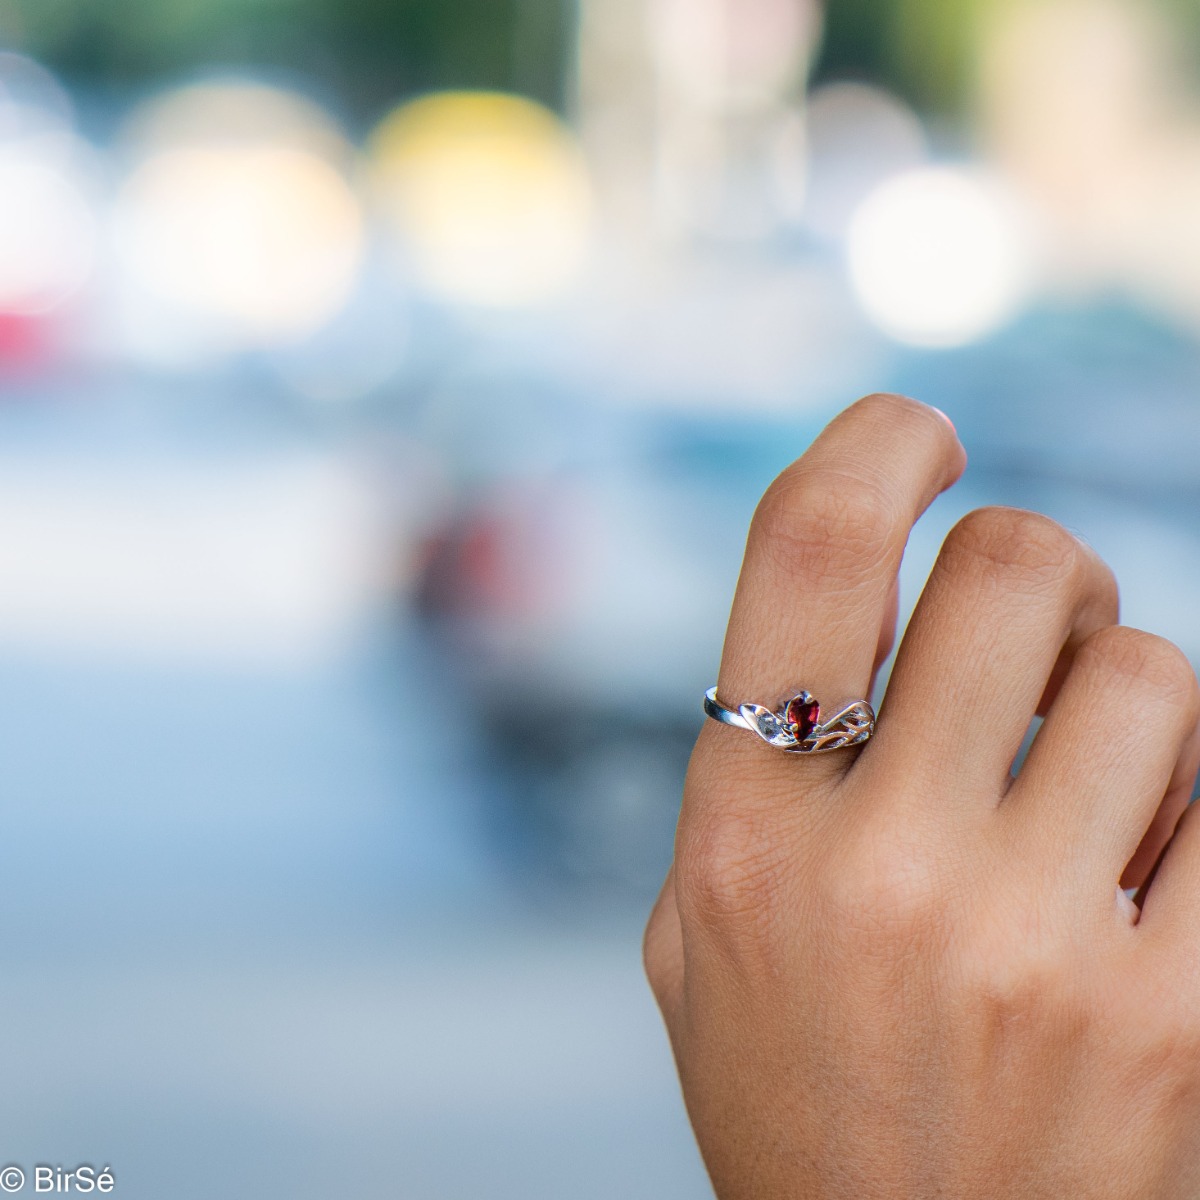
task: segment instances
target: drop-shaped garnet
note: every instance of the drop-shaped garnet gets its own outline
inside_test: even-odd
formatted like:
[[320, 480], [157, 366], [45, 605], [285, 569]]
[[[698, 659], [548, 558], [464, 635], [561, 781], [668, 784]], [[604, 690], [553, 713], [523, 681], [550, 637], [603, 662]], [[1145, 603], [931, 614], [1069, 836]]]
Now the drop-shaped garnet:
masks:
[[802, 741], [810, 735], [819, 722], [820, 710], [818, 702], [806, 692], [802, 692], [788, 703], [785, 712], [785, 719], [798, 741]]

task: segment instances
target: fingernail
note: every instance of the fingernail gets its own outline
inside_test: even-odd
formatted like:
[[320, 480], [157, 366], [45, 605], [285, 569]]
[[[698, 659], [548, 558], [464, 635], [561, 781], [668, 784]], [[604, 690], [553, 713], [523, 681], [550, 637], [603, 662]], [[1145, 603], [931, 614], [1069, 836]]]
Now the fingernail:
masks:
[[956, 427], [948, 414], [936, 406], [930, 405], [929, 407], [936, 413], [944, 419], [957, 436], [957, 431]]

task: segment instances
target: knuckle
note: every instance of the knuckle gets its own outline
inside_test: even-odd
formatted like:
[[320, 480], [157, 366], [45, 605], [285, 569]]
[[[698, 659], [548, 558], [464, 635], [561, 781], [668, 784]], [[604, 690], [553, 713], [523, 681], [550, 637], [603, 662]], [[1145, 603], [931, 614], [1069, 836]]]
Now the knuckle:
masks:
[[1175, 959], [1166, 960], [1159, 947], [1154, 947], [1146, 960], [1135, 960], [1137, 987], [1121, 987], [1108, 1006], [1108, 1025], [1114, 1036], [1122, 1039], [1130, 1052], [1128, 1070], [1135, 1076], [1129, 1080], [1131, 1087], [1143, 1088], [1147, 1083], [1165, 1084], [1170, 1089], [1182, 1084], [1189, 1089], [1195, 1088], [1200, 1069], [1200, 1016], [1191, 1000]]
[[1128, 1028], [1138, 1029], [1144, 1034], [1149, 1045], [1162, 1047], [1167, 1057], [1185, 1055], [1200, 1065], [1200, 1009], [1186, 969], [1182, 969], [1177, 955], [1155, 945], [1147, 950], [1148, 963], [1139, 963], [1138, 988], [1124, 993], [1128, 1008], [1123, 1013]]
[[1150, 1031], [1155, 1039], [1155, 1044], [1162, 1047], [1163, 1057], [1186, 1063], [1190, 1071], [1200, 1070], [1200, 1004], [1193, 1000], [1191, 1003], [1181, 1002], [1178, 997], [1169, 997], [1162, 1003], [1160, 1014], [1149, 1023]]
[[960, 520], [947, 538], [944, 554], [954, 562], [968, 560], [986, 575], [1037, 590], [1075, 579], [1086, 560], [1082, 544], [1068, 531], [1052, 519], [1030, 511], [997, 506], [977, 509]]
[[959, 978], [965, 982], [965, 999], [996, 1031], [1007, 1032], [1032, 1019], [1061, 1032], [1094, 1008], [1089, 992], [1087, 965], [1074, 947], [1072, 931], [1065, 927], [1050, 897], [1006, 891], [1003, 905], [990, 905], [962, 930], [955, 943]]
[[974, 1010], [980, 1013], [991, 1027], [998, 1032], [1012, 1032], [1030, 1023], [1036, 1028], [1055, 1030], [1058, 1037], [1064, 1038], [1068, 1027], [1082, 1027], [1089, 1009], [1081, 982], [1081, 972], [1061, 953], [1026, 949], [1005, 954], [974, 955], [974, 970], [968, 973], [971, 983], [968, 999]]
[[670, 932], [662, 903], [656, 905], [648, 921], [643, 935], [642, 954], [644, 971], [654, 995], [661, 1000], [668, 991], [675, 973], [677, 957], [668, 944]]
[[1166, 639], [1150, 633], [1124, 626], [1110, 626], [1093, 633], [1080, 647], [1076, 657], [1084, 668], [1108, 676], [1115, 675], [1127, 680], [1149, 685], [1168, 698], [1196, 705], [1198, 689], [1194, 668], [1182, 650]]
[[937, 930], [945, 921], [944, 887], [929, 858], [878, 831], [860, 838], [825, 877], [822, 891], [829, 920], [860, 943], [866, 943], [873, 954], [883, 953], [890, 957], [902, 957], [938, 939]]
[[761, 501], [754, 522], [752, 539], [784, 572], [806, 579], [844, 580], [850, 586], [877, 568], [890, 553], [893, 532], [897, 525], [895, 502], [881, 487], [864, 478], [828, 469], [813, 469], [798, 462], [773, 483]]
[[774, 906], [779, 884], [777, 859], [758, 818], [733, 812], [708, 817], [681, 832], [677, 853], [676, 895], [681, 919], [702, 925], [759, 924]]

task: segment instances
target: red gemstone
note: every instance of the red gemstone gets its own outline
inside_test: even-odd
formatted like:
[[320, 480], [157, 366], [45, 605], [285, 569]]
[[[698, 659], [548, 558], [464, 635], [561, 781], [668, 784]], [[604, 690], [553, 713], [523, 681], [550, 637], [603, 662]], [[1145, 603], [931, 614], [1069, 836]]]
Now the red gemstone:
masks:
[[818, 702], [805, 692], [788, 702], [785, 714], [786, 720], [798, 740], [802, 740], [808, 736], [818, 724], [820, 711]]

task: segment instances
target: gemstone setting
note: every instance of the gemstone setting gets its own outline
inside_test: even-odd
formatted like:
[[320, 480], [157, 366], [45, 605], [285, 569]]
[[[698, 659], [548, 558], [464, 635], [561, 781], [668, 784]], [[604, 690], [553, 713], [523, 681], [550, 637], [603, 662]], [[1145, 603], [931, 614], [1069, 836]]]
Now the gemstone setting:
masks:
[[784, 711], [785, 719], [797, 741], [802, 741], [810, 735], [819, 723], [820, 709], [818, 702], [807, 692], [802, 692], [789, 701]]

